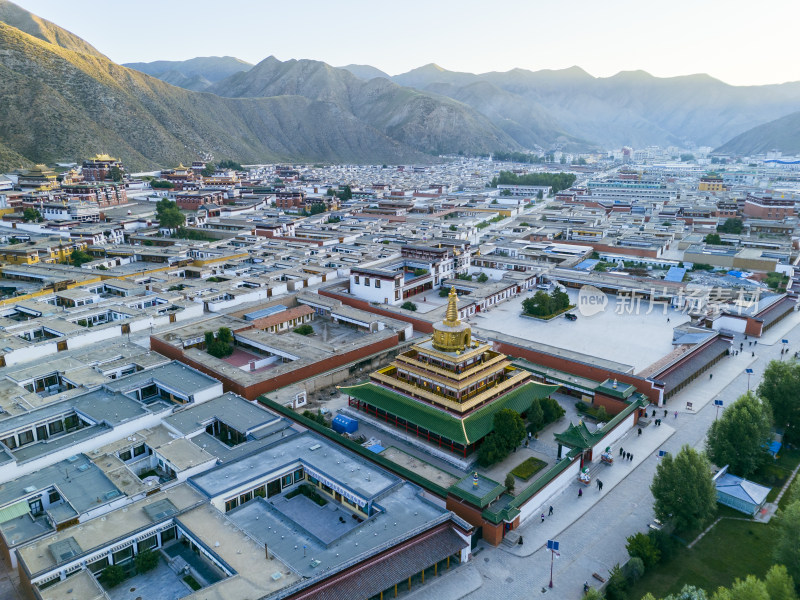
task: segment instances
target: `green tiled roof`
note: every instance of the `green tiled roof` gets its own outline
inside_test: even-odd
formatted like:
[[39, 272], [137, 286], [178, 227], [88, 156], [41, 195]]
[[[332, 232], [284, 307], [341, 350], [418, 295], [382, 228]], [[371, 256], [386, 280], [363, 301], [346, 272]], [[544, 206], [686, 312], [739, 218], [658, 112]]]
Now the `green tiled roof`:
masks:
[[442, 410], [401, 394], [369, 382], [365, 382], [356, 386], [339, 388], [341, 392], [395, 415], [407, 421], [460, 444], [467, 445], [478, 441], [492, 431], [494, 414], [500, 409], [508, 408], [520, 413], [526, 411], [534, 399], [547, 397], [559, 387], [530, 382], [510, 392], [472, 413], [463, 420]]
[[594, 433], [590, 432], [582, 420], [576, 425], [571, 423], [565, 431], [554, 435], [556, 440], [571, 448], [577, 448], [583, 450], [590, 448], [600, 439], [605, 435], [600, 431]]
[[460, 480], [449, 488], [450, 493], [463, 499], [475, 506], [483, 508], [503, 494], [506, 491], [505, 486], [489, 478], [479, 474], [478, 477], [478, 486], [474, 485], [473, 475], [470, 474]]

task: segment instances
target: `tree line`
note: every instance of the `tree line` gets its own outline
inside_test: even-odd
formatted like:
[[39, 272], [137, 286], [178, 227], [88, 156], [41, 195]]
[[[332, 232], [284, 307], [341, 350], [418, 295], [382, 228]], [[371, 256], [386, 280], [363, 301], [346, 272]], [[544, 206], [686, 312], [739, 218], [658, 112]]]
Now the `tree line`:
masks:
[[557, 193], [562, 190], [570, 188], [575, 182], [576, 176], [571, 173], [532, 173], [524, 175], [518, 175], [509, 171], [501, 171], [498, 176], [493, 177], [489, 186], [495, 188], [499, 185], [551, 186], [553, 193]]

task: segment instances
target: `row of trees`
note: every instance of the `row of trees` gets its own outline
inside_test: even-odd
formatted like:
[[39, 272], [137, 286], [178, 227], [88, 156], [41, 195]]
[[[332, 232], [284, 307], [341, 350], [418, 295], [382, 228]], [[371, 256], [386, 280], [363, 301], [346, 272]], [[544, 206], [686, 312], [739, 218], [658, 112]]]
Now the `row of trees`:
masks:
[[570, 300], [568, 294], [559, 288], [555, 288], [550, 294], [540, 290], [533, 297], [523, 300], [522, 305], [524, 314], [539, 317], [546, 317], [557, 313], [566, 309], [570, 306]]
[[546, 397], [541, 399], [534, 399], [527, 413], [527, 419], [529, 423], [530, 430], [534, 433], [539, 431], [549, 424], [561, 418], [565, 413], [565, 411], [556, 400], [550, 397]]
[[509, 171], [501, 171], [500, 174], [492, 179], [490, 186], [495, 188], [500, 185], [551, 186], [554, 194], [573, 185], [576, 179], [576, 175], [569, 173], [535, 173], [523, 175], [518, 175]]
[[244, 167], [239, 163], [230, 159], [224, 159], [215, 164], [212, 162], [207, 162], [203, 170], [201, 170], [201, 175], [205, 177], [212, 177], [217, 169], [224, 170], [231, 169], [237, 171], [245, 171]]

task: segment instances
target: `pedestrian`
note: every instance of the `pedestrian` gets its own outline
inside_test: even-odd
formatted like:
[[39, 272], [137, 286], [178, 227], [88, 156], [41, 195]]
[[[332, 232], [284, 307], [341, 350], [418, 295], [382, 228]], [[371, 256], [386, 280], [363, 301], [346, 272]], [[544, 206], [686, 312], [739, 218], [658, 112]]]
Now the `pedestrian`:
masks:
[[754, 340], [753, 343], [755, 345], [757, 345], [758, 341], [759, 340]]
[[674, 413], [674, 416], [677, 420], [678, 413], [676, 410]]
[[624, 453], [624, 450], [621, 446], [619, 454], [621, 458], [622, 457]]
[[529, 431], [527, 435], [529, 441], [532, 437], [532, 433]]
[[710, 379], [713, 379], [713, 373], [710, 373], [709, 376]]
[[554, 511], [554, 509], [552, 505], [549, 507], [549, 511], [548, 516], [552, 516]]
[[666, 408], [664, 411], [664, 416], [665, 418], [668, 414], [668, 412]]
[[630, 457], [630, 461], [634, 460], [633, 459], [633, 455], [631, 452]]
[[602, 481], [598, 480], [599, 488], [599, 489], [602, 493], [603, 484]]
[[748, 342], [748, 345], [751, 346], [752, 346], [752, 341]]
[[752, 357], [756, 356], [755, 355], [754, 350], [752, 353]]
[[740, 350], [743, 349], [743, 342], [740, 342]]
[[667, 318], [667, 322], [670, 322], [670, 318], [668, 316]]
[[541, 515], [541, 522], [543, 523], [545, 520], [545, 515], [543, 512]]
[[642, 434], [642, 429], [640, 428], [638, 428], [638, 436], [641, 436]]
[[601, 486], [601, 481], [598, 479], [596, 483], [597, 483], [598, 490]]
[[581, 498], [582, 496], [582, 488], [579, 488], [578, 497]]

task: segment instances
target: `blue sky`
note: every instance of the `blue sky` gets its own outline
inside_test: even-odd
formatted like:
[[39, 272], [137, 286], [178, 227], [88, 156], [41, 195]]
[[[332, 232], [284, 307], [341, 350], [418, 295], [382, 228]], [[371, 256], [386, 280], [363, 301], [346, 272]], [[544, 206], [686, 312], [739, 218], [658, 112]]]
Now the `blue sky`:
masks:
[[18, 5], [79, 35], [117, 62], [181, 60], [197, 56], [230, 55], [255, 63], [272, 54], [281, 60], [308, 58], [339, 66], [351, 63], [370, 64], [394, 75], [431, 62], [451, 70], [475, 72], [504, 71], [517, 67], [533, 70], [566, 68], [576, 64], [596, 76], [610, 76], [620, 71], [641, 69], [662, 77], [704, 72], [737, 86], [800, 80], [794, 29], [800, 15], [799, 0], [773, 0], [757, 3], [751, 0], [570, 0], [563, 1], [461, 0], [372, 0], [296, 0], [277, 2], [270, 0], [137, 0], [102, 2], [83, 0], [17, 0]]

